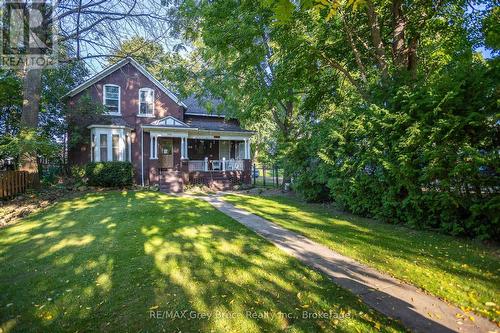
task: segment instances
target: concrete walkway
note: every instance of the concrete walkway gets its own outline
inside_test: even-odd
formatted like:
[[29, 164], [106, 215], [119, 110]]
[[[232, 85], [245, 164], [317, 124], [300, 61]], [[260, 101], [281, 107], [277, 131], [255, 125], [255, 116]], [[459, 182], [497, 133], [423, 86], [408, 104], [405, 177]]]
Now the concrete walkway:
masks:
[[[322, 272], [328, 276], [337, 284], [357, 295], [367, 304], [387, 316], [400, 320], [406, 327], [415, 332], [498, 332], [497, 326], [488, 320], [471, 313], [465, 313], [457, 307], [452, 306], [437, 298], [426, 294], [413, 286], [404, 283], [337, 253], [320, 244], [314, 242], [305, 237], [281, 227], [247, 211], [237, 208], [232, 205], [221, 200], [219, 196], [198, 197], [207, 201], [219, 210], [257, 233], [281, 249], [307, 265]], [[472, 314], [474, 321], [468, 319]]]

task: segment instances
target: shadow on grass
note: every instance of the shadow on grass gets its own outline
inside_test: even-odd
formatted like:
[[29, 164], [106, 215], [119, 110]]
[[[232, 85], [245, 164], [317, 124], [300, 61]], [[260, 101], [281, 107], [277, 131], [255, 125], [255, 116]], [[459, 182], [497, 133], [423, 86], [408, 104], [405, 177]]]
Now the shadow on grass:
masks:
[[493, 308], [485, 306], [486, 301], [498, 304], [500, 278], [500, 264], [498, 249], [478, 245], [472, 242], [428, 231], [419, 231], [400, 226], [387, 224], [334, 211], [319, 204], [309, 204], [301, 202], [296, 198], [277, 196], [262, 197], [254, 196], [227, 196], [225, 200], [269, 220], [327, 246], [338, 252], [370, 265], [378, 269], [414, 284], [456, 304], [467, 307], [492, 319], [498, 318]]
[[[285, 255], [241, 225], [201, 201], [148, 192], [106, 192], [66, 201], [0, 231], [0, 326], [6, 331], [131, 331], [236, 332], [283, 331], [310, 332], [334, 331], [338, 332], [367, 331], [379, 326], [385, 331], [399, 331], [402, 327], [369, 309], [351, 294], [333, 284], [326, 278]], [[333, 312], [336, 316], [350, 314], [351, 318], [338, 320], [334, 318], [302, 318], [303, 313]], [[211, 314], [211, 319], [189, 318], [190, 314]], [[180, 311], [177, 318], [164, 318], [168, 311]], [[188, 311], [188, 318], [182, 318], [182, 311]]]

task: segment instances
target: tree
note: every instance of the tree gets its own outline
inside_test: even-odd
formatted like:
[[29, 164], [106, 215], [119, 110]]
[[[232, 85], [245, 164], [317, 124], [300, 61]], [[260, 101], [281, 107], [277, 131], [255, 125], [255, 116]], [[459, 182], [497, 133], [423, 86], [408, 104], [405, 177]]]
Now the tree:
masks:
[[[265, 118], [268, 123], [265, 127], [273, 132], [269, 139], [274, 137], [277, 146], [285, 146], [299, 134], [296, 130], [299, 102], [308, 78], [302, 75], [303, 64], [308, 64], [312, 59], [303, 44], [296, 42], [295, 36], [300, 33], [300, 26], [293, 23], [277, 26], [273, 24], [273, 12], [254, 1], [243, 1], [225, 0], [216, 2], [204, 2], [198, 3], [186, 2], [181, 6], [178, 24], [196, 48], [191, 54], [190, 65], [184, 77], [191, 81], [188, 86], [199, 95], [219, 98], [224, 102], [221, 106], [248, 125], [258, 123]], [[283, 44], [287, 44], [288, 49], [292, 52], [283, 52]], [[285, 170], [285, 182], [289, 181], [289, 174]]]
[[[85, 2], [78, 0], [57, 2], [55, 8], [50, 7], [48, 2], [44, 3], [27, 2], [23, 4], [26, 12], [31, 9], [37, 9], [42, 18], [39, 23], [38, 38], [50, 45], [49, 40], [54, 41], [54, 45], [62, 44], [69, 46], [66, 60], [61, 58], [62, 62], [110, 56], [113, 52], [105, 54], [106, 50], [115, 50], [123, 36], [128, 36], [132, 31], [138, 34], [145, 33], [156, 38], [165, 37], [168, 32], [164, 25], [169, 19], [168, 13], [171, 8], [163, 2], [130, 0], [120, 1], [106, 1], [100, 0]], [[23, 94], [21, 124], [25, 129], [37, 129], [39, 122], [40, 103], [42, 96], [42, 76], [43, 68], [26, 67], [19, 69], [23, 82]], [[25, 48], [20, 52], [35, 54], [44, 54], [52, 49], [42, 48], [38, 43], [36, 48], [28, 47], [28, 42], [25, 38]], [[34, 171], [36, 167], [36, 156], [27, 154], [23, 163], [23, 169]], [[29, 27], [29, 16], [23, 17], [25, 27]], [[53, 24], [58, 25], [57, 33], [53, 34], [51, 28]], [[1, 28], [8, 29], [7, 25]], [[128, 29], [123, 29], [125, 25]]]

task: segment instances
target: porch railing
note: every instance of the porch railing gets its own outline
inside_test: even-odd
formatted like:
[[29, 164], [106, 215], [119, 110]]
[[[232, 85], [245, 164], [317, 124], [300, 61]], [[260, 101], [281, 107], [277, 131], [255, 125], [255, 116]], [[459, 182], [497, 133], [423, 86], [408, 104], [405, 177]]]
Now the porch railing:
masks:
[[203, 160], [189, 160], [188, 163], [188, 169], [190, 172], [193, 171], [205, 171], [205, 161]]
[[209, 160], [206, 158], [203, 160], [188, 160], [188, 170], [191, 171], [240, 171], [244, 170], [244, 161], [241, 159], [231, 159], [213, 160]]

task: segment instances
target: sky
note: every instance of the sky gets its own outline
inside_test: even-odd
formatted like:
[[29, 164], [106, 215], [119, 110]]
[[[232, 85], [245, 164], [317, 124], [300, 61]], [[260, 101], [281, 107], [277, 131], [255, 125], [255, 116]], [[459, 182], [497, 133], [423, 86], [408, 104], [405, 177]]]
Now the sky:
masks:
[[[149, 40], [154, 40], [161, 44], [166, 51], [171, 51], [174, 45], [180, 43], [180, 40], [175, 38], [170, 35], [170, 29], [169, 25], [162, 22], [155, 22], [151, 19], [143, 20], [136, 19], [129, 21], [119, 20], [112, 26], [106, 27], [97, 33], [90, 34], [86, 39], [89, 41], [81, 45], [83, 55], [109, 54], [119, 47], [120, 41], [127, 40], [134, 36], [142, 36]], [[143, 4], [156, 4], [155, 13], [161, 16], [167, 16], [169, 11], [176, 8], [171, 7], [169, 8], [158, 4], [158, 1], [152, 0], [139, 0], [142, 6], [135, 9], [138, 12], [151, 9]], [[100, 71], [108, 65], [105, 57], [91, 58], [85, 61], [92, 75]], [[486, 9], [486, 5], [482, 3], [473, 7], [469, 1], [467, 14], [480, 13]], [[125, 10], [127, 1], [110, 0], [106, 4], [111, 11], [116, 6], [121, 6], [120, 10]], [[487, 59], [494, 56], [491, 50], [484, 47], [479, 47], [475, 50], [480, 53]]]

